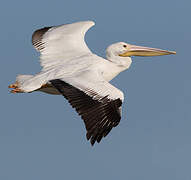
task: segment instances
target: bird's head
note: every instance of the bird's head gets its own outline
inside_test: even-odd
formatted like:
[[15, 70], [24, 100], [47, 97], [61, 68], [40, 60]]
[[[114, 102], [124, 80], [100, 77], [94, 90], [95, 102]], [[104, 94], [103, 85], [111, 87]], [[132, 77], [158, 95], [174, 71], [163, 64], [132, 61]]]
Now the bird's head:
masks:
[[[115, 63], [121, 65], [119, 64], [126, 66], [129, 64], [130, 65], [132, 61], [131, 60], [131, 56], [159, 56], [163, 55], [176, 54], [176, 52], [174, 51], [161, 50], [161, 49], [145, 47], [141, 46], [139, 46], [128, 44], [124, 42], [119, 42], [114, 44], [113, 44], [108, 47], [106, 51], [106, 55], [109, 60]], [[127, 61], [129, 62], [126, 62]]]

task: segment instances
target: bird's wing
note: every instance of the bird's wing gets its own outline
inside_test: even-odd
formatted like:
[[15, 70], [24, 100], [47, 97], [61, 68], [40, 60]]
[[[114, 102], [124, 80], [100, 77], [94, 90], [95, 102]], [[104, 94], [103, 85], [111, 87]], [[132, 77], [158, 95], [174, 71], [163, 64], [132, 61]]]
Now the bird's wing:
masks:
[[91, 53], [84, 40], [85, 33], [87, 32], [89, 28], [96, 24], [92, 21], [84, 21], [80, 22], [76, 22], [76, 23], [57, 26], [50, 27], [46, 27], [35, 31], [32, 36], [32, 43], [36, 50], [41, 52], [40, 58], [40, 62], [42, 67], [44, 68], [48, 68], [70, 60]]
[[84, 76], [88, 77], [87, 78], [83, 78], [79, 76], [75, 78], [71, 79], [56, 79], [50, 81], [55, 88], [67, 99], [73, 108], [75, 108], [78, 113], [84, 121], [87, 132], [86, 137], [90, 141], [92, 145], [97, 141], [99, 143], [103, 137], [107, 136], [111, 129], [119, 124], [121, 117], [121, 107], [123, 99], [124, 99], [123, 94], [120, 90], [116, 88], [109, 83], [105, 81], [96, 79], [96, 81], [92, 80], [91, 82], [89, 77], [85, 72]]

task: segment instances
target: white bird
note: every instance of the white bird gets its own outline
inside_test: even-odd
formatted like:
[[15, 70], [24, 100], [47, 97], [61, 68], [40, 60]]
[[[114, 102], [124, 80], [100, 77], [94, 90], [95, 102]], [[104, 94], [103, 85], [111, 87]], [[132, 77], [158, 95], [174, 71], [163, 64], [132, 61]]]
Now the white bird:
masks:
[[111, 45], [107, 48], [106, 53], [107, 60], [91, 52], [84, 41], [84, 37], [87, 30], [95, 24], [93, 21], [83, 21], [70, 24], [43, 28], [35, 31], [32, 36], [32, 43], [36, 50], [40, 52], [40, 63], [43, 69], [38, 74], [32, 75], [18, 75], [15, 83], [10, 85], [9, 88], [13, 88], [11, 92], [14, 93], [27, 93], [35, 91], [41, 91], [46, 93], [63, 95], [76, 110], [84, 121], [87, 132], [86, 136], [93, 146], [96, 141], [99, 143], [103, 137], [107, 136], [111, 129], [119, 124], [121, 117], [121, 109], [124, 98], [123, 92], [112, 85], [108, 82], [111, 80], [121, 72], [128, 69], [132, 62], [131, 56], [157, 56], [162, 55], [175, 54], [176, 52], [132, 45], [123, 42], [119, 42]]

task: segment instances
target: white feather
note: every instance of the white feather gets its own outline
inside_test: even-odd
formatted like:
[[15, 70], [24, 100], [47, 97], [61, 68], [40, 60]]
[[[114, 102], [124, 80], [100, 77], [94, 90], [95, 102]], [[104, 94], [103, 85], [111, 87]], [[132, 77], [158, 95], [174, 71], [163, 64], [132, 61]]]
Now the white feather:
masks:
[[63, 25], [51, 28], [43, 35], [42, 44], [43, 42], [45, 47], [41, 52], [40, 61], [43, 68], [50, 68], [50, 67], [58, 65], [64, 62], [66, 62], [72, 59], [89, 54], [91, 54], [91, 52], [87, 46], [84, 40], [85, 32], [86, 34], [87, 30], [95, 24], [93, 21], [85, 21], [81, 22], [76, 23]]

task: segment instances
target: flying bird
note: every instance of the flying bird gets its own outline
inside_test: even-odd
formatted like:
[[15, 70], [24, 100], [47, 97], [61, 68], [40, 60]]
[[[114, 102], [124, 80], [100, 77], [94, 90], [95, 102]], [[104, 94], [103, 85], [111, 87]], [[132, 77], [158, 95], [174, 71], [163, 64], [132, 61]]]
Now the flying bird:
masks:
[[49, 94], [58, 95], [63, 95], [75, 109], [84, 121], [87, 133], [86, 134], [87, 140], [89, 140], [93, 146], [96, 141], [99, 143], [103, 137], [106, 137], [113, 127], [115, 127], [120, 123], [122, 108], [122, 104], [124, 100], [124, 93], [109, 83], [109, 82], [121, 72], [128, 69], [132, 62], [131, 56], [156, 56], [174, 54], [177, 52], [133, 45], [122, 42], [115, 43], [109, 46], [106, 50], [106, 59], [103, 58], [91, 52], [85, 42], [84, 37], [89, 28], [90, 28], [96, 24], [92, 21], [83, 21], [70, 24], [61, 25], [59, 26], [45, 27], [34, 32], [32, 36], [32, 43], [35, 49], [40, 52], [40, 62], [42, 69], [38, 74], [32, 75], [18, 75], [15, 82], [8, 87], [12, 88], [11, 93], [30, 93], [36, 91], [41, 91]]

